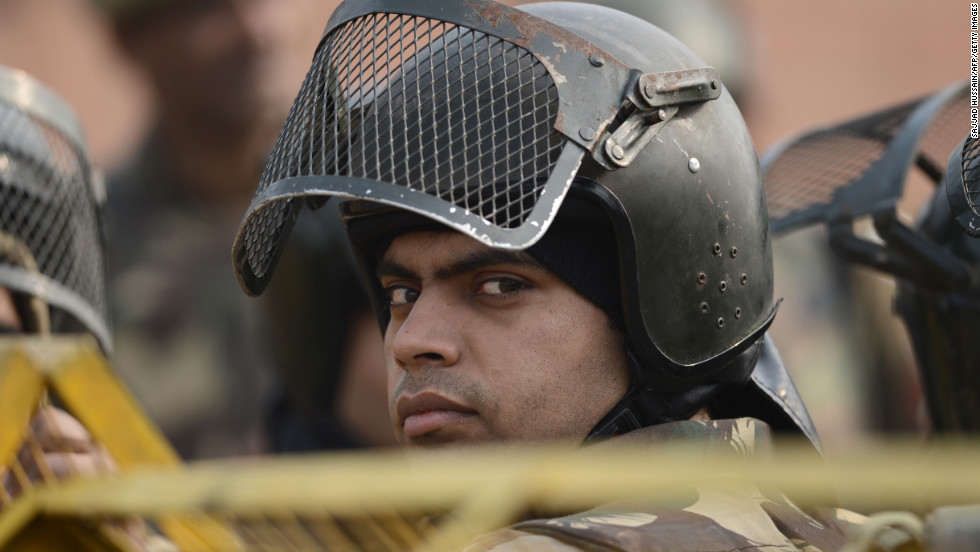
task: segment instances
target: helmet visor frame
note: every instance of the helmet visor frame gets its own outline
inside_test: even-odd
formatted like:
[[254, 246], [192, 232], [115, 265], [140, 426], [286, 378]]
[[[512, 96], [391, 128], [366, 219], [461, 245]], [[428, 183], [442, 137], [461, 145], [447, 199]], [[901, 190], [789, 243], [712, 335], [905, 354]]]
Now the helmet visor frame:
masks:
[[[315, 206], [330, 197], [368, 200], [419, 213], [495, 248], [524, 249], [534, 244], [550, 226], [585, 155], [594, 151], [616, 116], [636, 72], [582, 38], [538, 17], [488, 0], [472, 2], [370, 0], [343, 3], [332, 16], [232, 248], [236, 273], [246, 293], [259, 294], [267, 284], [303, 197]], [[588, 78], [590, 86], [568, 86], [570, 81]]]

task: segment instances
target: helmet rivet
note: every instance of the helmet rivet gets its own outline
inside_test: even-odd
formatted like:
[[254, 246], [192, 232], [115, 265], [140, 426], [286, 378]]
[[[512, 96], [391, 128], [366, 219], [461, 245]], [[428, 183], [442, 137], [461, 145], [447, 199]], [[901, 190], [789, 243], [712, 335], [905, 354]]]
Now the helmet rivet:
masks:
[[734, 313], [734, 315], [736, 319], [740, 318], [741, 312], [741, 311], [740, 307], [736, 307]]
[[735, 258], [736, 257], [738, 252], [737, 247], [733, 246], [730, 251], [730, 254], [732, 258]]
[[586, 126], [579, 129], [579, 134], [582, 139], [587, 141], [591, 141], [596, 138], [596, 134], [595, 130]]
[[714, 79], [712, 79], [710, 83], [711, 89], [714, 90], [718, 89], [719, 85], [718, 81]]
[[715, 255], [720, 255], [722, 250], [722, 246], [718, 243], [714, 243], [713, 246], [713, 251]]
[[688, 169], [693, 173], [698, 173], [700, 169], [700, 163], [698, 159], [694, 157], [689, 159]]
[[725, 324], [725, 322], [723, 318], [720, 318], [717, 320], [717, 324], [718, 328], [723, 328]]
[[748, 280], [747, 274], [743, 273], [741, 276], [741, 283], [742, 285], [746, 285]]
[[667, 113], [664, 109], [659, 109], [657, 114], [660, 121], [664, 121], [667, 117]]
[[719, 285], [719, 289], [722, 293], [726, 291], [728, 286], [726, 281], [721, 281]]
[[706, 282], [707, 278], [706, 273], [702, 272], [698, 274], [697, 278], [698, 284], [703, 284]]
[[623, 149], [620, 145], [616, 144], [611, 147], [610, 152], [613, 157], [618, 160], [622, 160], [626, 154]]
[[592, 65], [596, 67], [600, 67], [604, 65], [604, 60], [598, 53], [593, 53], [589, 55], [589, 60]]
[[644, 94], [647, 98], [651, 98], [655, 97], [656, 92], [656, 88], [654, 84], [649, 83], [644, 86], [643, 90]]
[[700, 305], [700, 309], [702, 313], [707, 313], [709, 309], [709, 306], [707, 302], [702, 302]]

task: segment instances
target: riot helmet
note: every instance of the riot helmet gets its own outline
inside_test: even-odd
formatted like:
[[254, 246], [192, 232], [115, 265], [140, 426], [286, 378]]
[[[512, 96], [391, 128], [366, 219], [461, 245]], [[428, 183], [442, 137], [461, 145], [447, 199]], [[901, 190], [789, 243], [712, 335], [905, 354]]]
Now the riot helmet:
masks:
[[71, 108], [49, 89], [22, 71], [0, 67], [0, 284], [13, 292], [18, 300], [18, 311], [31, 332], [92, 332], [106, 353], [111, 351], [112, 344], [108, 321], [103, 219], [102, 210], [105, 197], [104, 183], [91, 168], [81, 128]]
[[[656, 398], [638, 401], [654, 412], [632, 427], [690, 416], [723, 387], [766, 386], [751, 375], [775, 311], [766, 201], [758, 161], [742, 117], [718, 75], [681, 43], [652, 24], [610, 8], [578, 3], [542, 3], [513, 8], [488, 0], [465, 2], [428, 1], [405, 3], [382, 0], [343, 3], [332, 17], [235, 241], [233, 255], [237, 276], [247, 293], [259, 294], [267, 284], [302, 201], [317, 207], [328, 197], [342, 197], [341, 210], [363, 268], [372, 274], [372, 251], [394, 232], [436, 222], [498, 249], [532, 249], [554, 224], [604, 224], [614, 237], [624, 331], [636, 364], [633, 400], [650, 391]], [[790, 407], [778, 400], [780, 392], [761, 392], [762, 400], [778, 402], [774, 424], [800, 428], [815, 439], [802, 403]], [[383, 292], [376, 283], [372, 290], [383, 328], [387, 319]], [[782, 368], [780, 386], [789, 381]]]
[[[980, 341], [976, 340], [980, 319], [980, 140], [963, 136], [968, 130], [969, 89], [966, 82], [957, 82], [939, 91], [842, 122], [813, 129], [773, 147], [763, 158], [774, 235], [779, 235], [813, 223], [827, 224], [830, 247], [843, 260], [878, 270], [896, 279], [895, 309], [908, 330], [933, 431], [938, 433], [980, 431]], [[900, 217], [898, 206], [916, 179], [934, 187], [914, 225]], [[870, 217], [874, 227], [862, 232], [855, 229], [855, 222]]]

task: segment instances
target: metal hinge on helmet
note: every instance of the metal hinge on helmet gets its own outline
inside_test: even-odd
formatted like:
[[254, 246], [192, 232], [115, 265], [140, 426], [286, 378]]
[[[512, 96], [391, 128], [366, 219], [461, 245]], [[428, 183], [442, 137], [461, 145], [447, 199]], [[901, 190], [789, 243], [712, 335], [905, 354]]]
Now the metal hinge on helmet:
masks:
[[703, 67], [698, 69], [670, 72], [641, 74], [637, 73], [615, 121], [610, 127], [605, 138], [599, 141], [603, 147], [592, 149], [593, 158], [602, 165], [611, 170], [628, 166], [643, 149], [659, 132], [664, 125], [677, 114], [680, 105], [717, 99], [721, 93], [720, 75], [713, 67]]

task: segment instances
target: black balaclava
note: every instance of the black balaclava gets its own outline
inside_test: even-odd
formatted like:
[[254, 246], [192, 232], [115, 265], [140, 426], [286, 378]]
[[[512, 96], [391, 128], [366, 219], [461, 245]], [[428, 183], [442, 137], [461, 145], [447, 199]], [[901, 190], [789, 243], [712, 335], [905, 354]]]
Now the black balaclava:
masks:
[[617, 329], [624, 330], [624, 325], [619, 280], [619, 271], [616, 240], [612, 229], [607, 226], [575, 222], [563, 222], [559, 220], [555, 222], [539, 242], [526, 250], [529, 254], [550, 271], [606, 313]]

